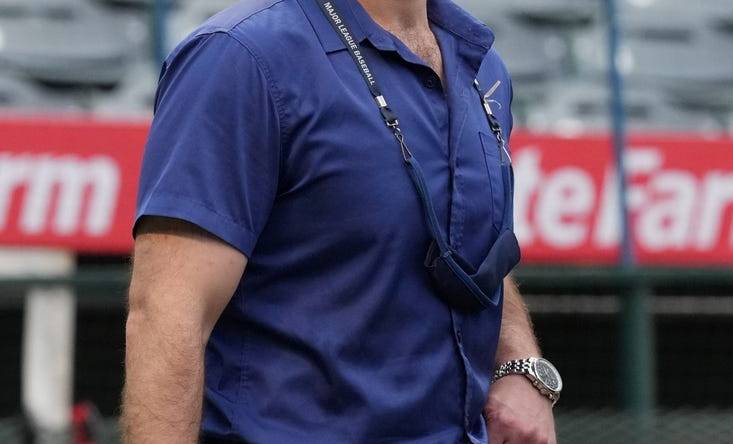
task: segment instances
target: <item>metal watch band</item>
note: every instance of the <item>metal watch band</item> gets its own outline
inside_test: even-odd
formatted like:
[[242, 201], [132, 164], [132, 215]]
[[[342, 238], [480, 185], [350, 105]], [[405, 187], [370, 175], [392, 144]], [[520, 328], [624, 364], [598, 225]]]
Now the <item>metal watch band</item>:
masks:
[[523, 374], [525, 375], [530, 373], [532, 362], [530, 358], [522, 359], [508, 361], [499, 366], [494, 372], [492, 381], [495, 381], [505, 376], [512, 374]]
[[[532, 384], [541, 394], [549, 399], [554, 406], [560, 398], [561, 382], [556, 392], [550, 388], [537, 376], [535, 367], [536, 363], [544, 360], [536, 358], [527, 358], [525, 359], [512, 360], [502, 364], [495, 371], [492, 379], [492, 383], [501, 378], [508, 375], [524, 375], [530, 380]], [[548, 361], [546, 364], [552, 366]], [[560, 378], [559, 373], [556, 377]]]

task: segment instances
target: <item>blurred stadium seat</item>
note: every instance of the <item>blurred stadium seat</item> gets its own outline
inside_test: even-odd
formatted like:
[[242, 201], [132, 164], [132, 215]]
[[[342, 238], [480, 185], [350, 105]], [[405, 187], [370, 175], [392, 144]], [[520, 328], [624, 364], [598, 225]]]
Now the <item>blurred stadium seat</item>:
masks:
[[180, 0], [181, 2], [178, 8], [173, 11], [170, 23], [170, 41], [171, 47], [181, 40], [196, 27], [211, 16], [233, 4], [232, 0], [210, 0], [206, 1], [190, 0]]
[[2, 33], [3, 43], [0, 53], [0, 63], [33, 79], [50, 84], [85, 86], [113, 86], [119, 82], [131, 57], [145, 40], [147, 26], [133, 18], [112, 13], [80, 0], [42, 2], [31, 0], [24, 13], [9, 17], [0, 17], [0, 29]]
[[42, 111], [47, 112], [83, 112], [82, 102], [78, 96], [79, 92], [60, 91], [41, 85], [22, 76], [0, 71], [0, 110], [7, 112], [24, 114]]
[[[548, 94], [537, 102], [543, 105], [532, 108], [527, 117], [527, 125], [535, 130], [568, 136], [591, 132], [597, 133], [609, 131], [610, 114], [609, 93], [600, 82], [587, 80], [579, 80], [572, 82], [560, 81], [546, 85]], [[625, 95], [625, 107], [628, 118], [628, 129], [633, 132], [660, 132], [667, 131], [699, 133], [714, 131], [722, 131], [722, 125], [706, 113], [698, 111], [684, 111], [666, 100], [666, 94], [654, 89], [628, 88]]]
[[[0, 91], [5, 107], [32, 109], [44, 108], [47, 103], [61, 103], [61, 108], [122, 115], [150, 115], [158, 67], [151, 59], [152, 38], [147, 25], [152, 0], [0, 0]], [[628, 109], [637, 110], [638, 116], [630, 122], [631, 128], [669, 130], [730, 131], [730, 115], [733, 111], [733, 57], [721, 57], [733, 53], [733, 11], [728, 0], [705, 0], [705, 8], [683, 0], [623, 0], [620, 5], [624, 36], [621, 63], [628, 84], [641, 90], [650, 84], [654, 89], [650, 103], [642, 105], [630, 91]], [[601, 0], [498, 0], [487, 3], [480, 0], [458, 0], [461, 4], [492, 26], [497, 36], [497, 48], [507, 62], [515, 83], [515, 113], [518, 124], [533, 129], [546, 129], [548, 111], [570, 113], [561, 118], [575, 130], [596, 130], [604, 128], [606, 100], [603, 93], [592, 89], [605, 89], [607, 48]], [[167, 0], [170, 15], [167, 51], [205, 19], [235, 2], [231, 0]], [[574, 112], [578, 107], [596, 112]], [[37, 87], [38, 81], [53, 88]]]
[[4, 75], [0, 77], [0, 107], [5, 108], [21, 110], [28, 109], [38, 109], [45, 106], [46, 102], [46, 97], [40, 89], [34, 84], [22, 78]]
[[141, 60], [130, 66], [125, 75], [114, 89], [107, 93], [95, 95], [92, 102], [91, 109], [93, 113], [110, 117], [150, 117], [154, 106], [155, 92], [159, 71], [158, 67], [144, 60]]
[[559, 30], [569, 30], [591, 26], [598, 20], [600, 10], [594, 2], [579, 2], [575, 0], [557, 0], [550, 2], [542, 0], [518, 0], [511, 2], [506, 2], [509, 15], [518, 20], [537, 27], [550, 27]]

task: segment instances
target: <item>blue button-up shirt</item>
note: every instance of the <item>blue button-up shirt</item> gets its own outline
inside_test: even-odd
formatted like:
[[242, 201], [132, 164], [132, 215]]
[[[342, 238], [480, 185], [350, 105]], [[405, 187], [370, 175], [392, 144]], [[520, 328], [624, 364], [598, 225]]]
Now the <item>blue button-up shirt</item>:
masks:
[[[246, 0], [216, 15], [183, 41], [165, 61], [157, 96], [155, 116], [144, 157], [137, 216], [158, 215], [188, 220], [217, 236], [249, 257], [246, 273], [207, 343], [203, 434], [210, 438], [255, 443], [487, 443], [483, 409], [488, 391], [501, 320], [501, 305], [475, 314], [453, 311], [439, 299], [423, 264], [430, 240], [418, 198], [397, 146], [346, 48], [313, 0]], [[472, 82], [477, 78], [484, 90], [501, 81], [491, 103], [507, 135], [511, 129], [511, 87], [506, 69], [492, 46], [493, 36], [488, 28], [448, 0], [429, 0], [429, 20], [443, 52], [444, 84], [418, 56], [374, 22], [356, 0], [335, 0], [397, 115], [410, 148], [422, 165], [439, 217], [451, 245], [477, 266], [495, 241], [505, 211], [512, 211], [505, 197], [497, 145]]]

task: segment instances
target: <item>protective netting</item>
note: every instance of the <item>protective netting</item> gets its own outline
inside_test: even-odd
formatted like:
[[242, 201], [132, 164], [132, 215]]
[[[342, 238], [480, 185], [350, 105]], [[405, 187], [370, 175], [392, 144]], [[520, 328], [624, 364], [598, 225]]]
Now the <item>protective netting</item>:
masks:
[[577, 411], [558, 413], [557, 420], [558, 442], [564, 444], [716, 444], [733, 444], [733, 410], [682, 410], [660, 411], [647, 418], [636, 418], [628, 414], [611, 411], [575, 410]]
[[[733, 444], [733, 410], [680, 410], [660, 411], [645, 419], [639, 419], [621, 412], [610, 410], [576, 410], [557, 413], [558, 444]], [[118, 424], [114, 419], [107, 419], [94, 426], [96, 444], [118, 444], [120, 440]], [[17, 420], [0, 420], [0, 444], [23, 444], [23, 424]], [[60, 444], [67, 440], [59, 437], [56, 442], [48, 442], [48, 444]]]

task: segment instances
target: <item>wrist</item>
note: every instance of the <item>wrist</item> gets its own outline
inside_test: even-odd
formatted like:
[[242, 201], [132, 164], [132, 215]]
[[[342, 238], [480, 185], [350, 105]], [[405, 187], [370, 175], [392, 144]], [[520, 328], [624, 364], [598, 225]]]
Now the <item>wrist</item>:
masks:
[[523, 375], [509, 375], [491, 383], [491, 387], [485, 408], [490, 408], [492, 402], [501, 404], [510, 402], [517, 397], [521, 397], [527, 400], [533, 400], [534, 405], [544, 405], [551, 409], [554, 405], [553, 401], [539, 392], [533, 385], [531, 381]]
[[494, 373], [492, 383], [509, 376], [521, 376], [531, 383], [537, 391], [555, 404], [559, 399], [563, 384], [561, 376], [555, 367], [546, 359], [534, 357], [518, 359], [508, 361], [498, 366]]

